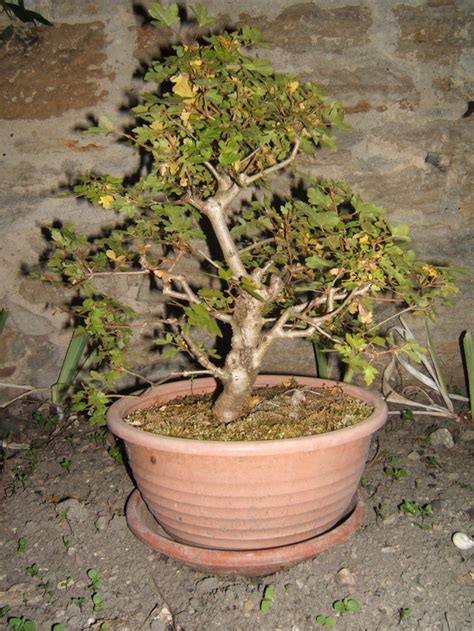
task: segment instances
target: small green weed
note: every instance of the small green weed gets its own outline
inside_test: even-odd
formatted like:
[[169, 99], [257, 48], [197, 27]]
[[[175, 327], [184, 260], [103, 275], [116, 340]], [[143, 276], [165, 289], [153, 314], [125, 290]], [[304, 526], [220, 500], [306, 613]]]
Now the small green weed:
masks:
[[62, 538], [62, 542], [64, 546], [66, 549], [67, 550], [69, 549], [70, 543], [69, 537], [67, 535], [63, 535]]
[[428, 465], [435, 468], [442, 469], [442, 465], [441, 465], [437, 456], [433, 455], [427, 457], [426, 461]]
[[25, 454], [25, 458], [29, 460], [34, 460], [36, 457], [40, 452], [40, 448], [36, 447], [31, 447]]
[[102, 597], [98, 590], [102, 587], [102, 582], [96, 569], [90, 569], [87, 571], [87, 575], [90, 581], [88, 588], [92, 591], [91, 595], [93, 606], [94, 612], [99, 612], [103, 610], [104, 604]]
[[51, 631], [67, 631], [66, 627], [58, 622], [51, 627]]
[[400, 461], [400, 457], [395, 454], [388, 453], [384, 455], [385, 462], [389, 465], [395, 465], [399, 463]]
[[107, 431], [103, 430], [98, 430], [93, 433], [89, 436], [89, 440], [94, 444], [97, 446], [104, 445], [105, 445], [107, 438]]
[[92, 595], [93, 608], [94, 612], [100, 612], [102, 611], [104, 607], [104, 603], [101, 594], [98, 592], [94, 592]]
[[9, 613], [10, 609], [10, 606], [6, 605], [7, 606], [0, 607], [0, 617], [4, 617], [5, 616]]
[[71, 470], [72, 464], [72, 460], [68, 458], [64, 457], [59, 463], [62, 468], [67, 472], [69, 473]]
[[360, 610], [360, 606], [359, 602], [355, 599], [351, 598], [336, 600], [332, 606], [333, 610], [340, 615], [348, 613], [355, 613]]
[[27, 479], [31, 476], [34, 470], [34, 463], [28, 463], [24, 465], [18, 465], [14, 468], [12, 473], [13, 479], [21, 484], [23, 491], [26, 487], [26, 483]]
[[315, 621], [318, 625], [329, 628], [334, 627], [336, 623], [336, 619], [331, 616], [320, 615], [316, 616]]
[[399, 511], [414, 518], [413, 524], [418, 527], [425, 530], [430, 530], [433, 525], [425, 523], [425, 518], [431, 518], [433, 514], [431, 503], [421, 504], [417, 502], [404, 500], [399, 506]]
[[102, 587], [102, 583], [98, 573], [96, 569], [90, 569], [87, 571], [87, 575], [90, 581], [88, 588], [93, 590], [94, 592]]
[[384, 473], [390, 478], [394, 481], [399, 481], [408, 476], [409, 472], [405, 469], [392, 466], [388, 466], [384, 468]]
[[58, 523], [62, 523], [60, 522], [65, 521], [67, 522], [68, 518], [68, 514], [70, 510], [70, 507], [68, 507], [58, 513], [57, 515], [57, 519]]
[[12, 629], [15, 631], [35, 631], [36, 627], [35, 623], [30, 619], [26, 618], [22, 616], [23, 617], [10, 617], [7, 622], [10, 629]]
[[262, 599], [260, 605], [260, 611], [264, 613], [268, 612], [272, 604], [273, 600], [274, 590], [273, 585], [267, 585], [264, 589]]
[[37, 423], [40, 428], [47, 430], [51, 430], [55, 428], [59, 422], [59, 416], [55, 414], [50, 415], [45, 417], [41, 412], [35, 411], [32, 415], [32, 419]]
[[376, 513], [376, 518], [379, 519], [384, 520], [386, 517], [386, 510], [385, 506], [380, 503], [378, 505], [374, 507], [375, 515]]
[[43, 579], [43, 575], [41, 574], [40, 569], [38, 563], [33, 563], [33, 564], [27, 567], [25, 571], [26, 574], [34, 578], [41, 580]]
[[86, 598], [82, 596], [77, 596], [75, 597], [71, 597], [71, 603], [75, 605], [82, 611], [82, 609], [86, 601]]
[[408, 409], [405, 409], [401, 411], [400, 416], [401, 420], [410, 422], [415, 420], [414, 414], [412, 410]]
[[403, 620], [407, 619], [412, 616], [413, 612], [411, 608], [405, 607], [399, 609], [399, 618], [400, 622], [403, 622]]
[[25, 554], [27, 546], [27, 538], [23, 536], [18, 539], [17, 544], [17, 551], [20, 556], [22, 556]]
[[113, 459], [116, 464], [121, 465], [123, 464], [123, 459], [121, 451], [119, 447], [117, 446], [113, 446], [115, 447], [108, 447], [107, 452], [112, 459]]
[[37, 589], [42, 593], [43, 597], [47, 596], [52, 598], [53, 592], [49, 581], [44, 581], [46, 582], [41, 582], [37, 585]]
[[68, 590], [73, 584], [74, 586], [74, 579], [69, 576], [64, 579], [58, 583], [58, 588]]

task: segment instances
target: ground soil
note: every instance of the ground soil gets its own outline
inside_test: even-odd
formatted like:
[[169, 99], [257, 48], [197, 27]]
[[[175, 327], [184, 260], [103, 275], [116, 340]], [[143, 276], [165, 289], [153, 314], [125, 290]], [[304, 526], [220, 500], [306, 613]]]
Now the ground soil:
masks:
[[[48, 631], [60, 623], [69, 631], [92, 629], [122, 630], [241, 631], [308, 631], [321, 628], [314, 619], [319, 615], [333, 615], [336, 630], [371, 631], [401, 629], [427, 631], [470, 631], [474, 622], [474, 557], [455, 548], [450, 538], [458, 530], [474, 536], [474, 426], [427, 416], [405, 422], [395, 414], [373, 442], [362, 484], [368, 510], [362, 526], [349, 540], [310, 561], [261, 579], [214, 577], [191, 570], [142, 545], [129, 531], [123, 511], [134, 486], [126, 466], [113, 460], [115, 442], [110, 435], [78, 421], [69, 421], [52, 431], [31, 418], [31, 409], [24, 402], [21, 409], [10, 409], [5, 424], [9, 429], [8, 443], [28, 443], [32, 449], [5, 450], [0, 558], [0, 628], [8, 628], [8, 618], [22, 616], [35, 622], [37, 630]], [[433, 514], [418, 528], [417, 517], [403, 514], [398, 508], [404, 500], [432, 505]], [[346, 598], [357, 599], [361, 610], [337, 616], [332, 609], [334, 601]], [[446, 428], [454, 439], [454, 446], [433, 446], [429, 437], [440, 427]], [[273, 598], [267, 613], [261, 611], [262, 598], [267, 585], [273, 586]], [[388, 466], [406, 470], [408, 475], [395, 482], [384, 471]], [[99, 593], [103, 609], [94, 612], [92, 593]], [[88, 571], [96, 570], [102, 585], [93, 587]]]

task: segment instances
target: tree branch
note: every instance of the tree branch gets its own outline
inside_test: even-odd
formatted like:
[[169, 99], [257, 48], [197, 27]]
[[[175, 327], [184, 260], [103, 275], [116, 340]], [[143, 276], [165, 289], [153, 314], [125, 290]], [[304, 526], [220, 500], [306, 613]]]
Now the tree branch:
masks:
[[[206, 304], [192, 289], [186, 280], [182, 275], [173, 275], [156, 269], [156, 272], [160, 272], [160, 275], [156, 274], [163, 284], [163, 295], [169, 298], [173, 298], [177, 300], [194, 303], [195, 304]], [[218, 320], [226, 323], [230, 323], [232, 319], [230, 315], [224, 314], [213, 310], [211, 315]], [[178, 291], [171, 288], [171, 282], [178, 282], [182, 287], [184, 291]], [[171, 324], [171, 319], [163, 322]]]
[[240, 174], [237, 181], [240, 186], [244, 187], [248, 186], [257, 181], [276, 171], [284, 168], [290, 164], [296, 157], [300, 146], [300, 139], [296, 139], [294, 147], [289, 157], [282, 161], [265, 169], [262, 171], [251, 176], [244, 174]]
[[201, 351], [192, 339], [186, 335], [180, 332], [181, 339], [182, 339], [190, 355], [204, 368], [217, 378], [222, 378], [224, 374], [223, 370], [213, 364], [205, 353]]
[[273, 238], [268, 238], [251, 244], [239, 250], [239, 254], [241, 254], [252, 251], [252, 250], [263, 246], [271, 243], [275, 241], [275, 238], [271, 237]]
[[[308, 310], [316, 307], [325, 302], [328, 304], [337, 298], [342, 299], [342, 295], [337, 296], [334, 292], [328, 296], [324, 295], [306, 303], [288, 308], [278, 319], [269, 332], [264, 335], [256, 353], [262, 356], [268, 349], [273, 340], [278, 339], [292, 339], [309, 337], [311, 334], [311, 330], [317, 330], [321, 333], [320, 325], [329, 320], [333, 319], [352, 302], [355, 297], [367, 293], [370, 288], [370, 284], [355, 289], [348, 295], [346, 295], [343, 301], [338, 307], [327, 312], [320, 316], [314, 317], [310, 317], [305, 314]], [[294, 318], [303, 322], [307, 325], [304, 329], [286, 328], [286, 324], [290, 318]]]
[[218, 184], [218, 191], [224, 191], [230, 188], [232, 184], [232, 182], [228, 176], [219, 172], [208, 160], [203, 163], [213, 176]]

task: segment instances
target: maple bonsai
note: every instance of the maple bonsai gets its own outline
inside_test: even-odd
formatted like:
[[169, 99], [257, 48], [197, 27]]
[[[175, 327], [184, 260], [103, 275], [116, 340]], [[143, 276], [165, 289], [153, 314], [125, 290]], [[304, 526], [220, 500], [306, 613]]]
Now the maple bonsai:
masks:
[[[246, 26], [235, 32], [212, 33], [213, 22], [202, 5], [195, 6], [196, 22], [211, 34], [176, 44], [167, 57], [153, 62], [144, 79], [157, 85], [155, 93], [145, 93], [141, 103], [133, 110], [140, 124], [124, 133], [106, 118], [91, 133], [116, 134], [142, 153], [142, 167], [136, 179], [98, 175], [87, 175], [74, 191], [94, 204], [117, 212], [117, 226], [103, 237], [79, 236], [71, 225], [51, 229], [52, 248], [43, 277], [75, 288], [81, 300], [73, 306], [79, 329], [87, 332], [94, 344], [96, 367], [75, 398], [76, 409], [88, 409], [94, 422], [101, 422], [115, 380], [127, 370], [127, 351], [135, 324], [145, 327], [147, 322], [102, 289], [105, 281], [127, 274], [141, 282], [146, 275], [157, 285], [157, 304], [169, 307], [159, 322], [162, 330], [155, 341], [166, 359], [185, 351], [201, 368], [195, 372], [214, 376], [222, 386], [213, 408], [216, 418], [227, 424], [242, 414], [268, 348], [277, 339], [315, 338], [337, 350], [352, 369], [361, 369], [368, 384], [375, 378], [377, 357], [392, 350], [380, 333], [376, 304], [390, 302], [400, 311], [430, 311], [434, 297], [447, 298], [453, 291], [447, 271], [420, 261], [406, 245], [409, 240], [407, 226], [390, 227], [380, 206], [364, 202], [346, 183], [302, 178], [298, 195], [281, 200], [270, 195], [274, 176], [290, 171], [300, 156], [314, 156], [321, 147], [335, 147], [334, 130], [345, 127], [341, 105], [327, 100], [318, 86], [274, 71], [270, 62], [254, 54], [261, 40], [257, 31]], [[177, 6], [151, 5], [150, 16], [160, 25], [176, 30], [181, 25]], [[190, 257], [197, 260], [208, 281], [199, 285], [186, 270]], [[229, 349], [222, 359], [216, 354], [215, 338], [225, 339]]]

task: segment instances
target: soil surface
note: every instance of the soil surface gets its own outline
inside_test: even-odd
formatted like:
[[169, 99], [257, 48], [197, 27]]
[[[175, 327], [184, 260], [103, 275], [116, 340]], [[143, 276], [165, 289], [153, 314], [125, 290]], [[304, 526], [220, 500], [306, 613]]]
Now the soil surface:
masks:
[[162, 435], [203, 440], [233, 441], [256, 440], [268, 440], [315, 435], [351, 426], [367, 418], [373, 412], [373, 407], [362, 401], [350, 397], [339, 387], [314, 388], [307, 386], [299, 386], [296, 380], [289, 380], [281, 386], [255, 389], [247, 405], [244, 416], [228, 424], [221, 423], [212, 416], [213, 395], [180, 397], [165, 404], [159, 403], [133, 412], [124, 419], [128, 424], [148, 432]]
[[[474, 536], [474, 426], [426, 416], [407, 422], [394, 415], [373, 442], [362, 484], [368, 508], [362, 527], [349, 540], [314, 559], [261, 579], [215, 577], [196, 572], [140, 544], [128, 529], [123, 511], [134, 486], [125, 464], [121, 464], [114, 440], [107, 432], [70, 419], [53, 427], [46, 411], [32, 419], [33, 408], [24, 402], [16, 409], [10, 408], [4, 422], [10, 434], [4, 443], [3, 490], [0, 559], [0, 628], [11, 628], [8, 618], [31, 619], [39, 631], [61, 630], [165, 631], [179, 629], [183, 631], [307, 631], [325, 628], [316, 622], [316, 616], [332, 616], [339, 631], [391, 631], [397, 629], [428, 631], [470, 631], [474, 626], [474, 555], [462, 553], [452, 544], [452, 534], [458, 531]], [[356, 599], [361, 609], [339, 615], [332, 610], [335, 600]], [[267, 586], [274, 588], [267, 612], [261, 610]], [[411, 506], [414, 514], [399, 509]]]

